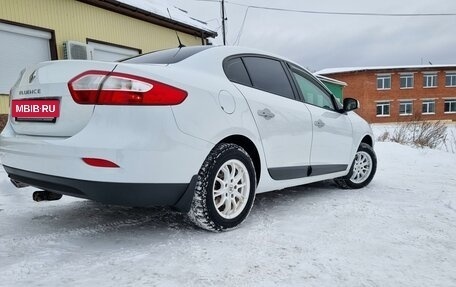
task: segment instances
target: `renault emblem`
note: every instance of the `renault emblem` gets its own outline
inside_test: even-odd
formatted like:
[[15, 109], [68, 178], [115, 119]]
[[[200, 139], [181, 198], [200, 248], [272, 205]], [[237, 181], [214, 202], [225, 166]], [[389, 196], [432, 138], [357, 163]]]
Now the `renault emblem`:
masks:
[[29, 77], [29, 83], [32, 83], [36, 77], [37, 75], [37, 70], [35, 70]]

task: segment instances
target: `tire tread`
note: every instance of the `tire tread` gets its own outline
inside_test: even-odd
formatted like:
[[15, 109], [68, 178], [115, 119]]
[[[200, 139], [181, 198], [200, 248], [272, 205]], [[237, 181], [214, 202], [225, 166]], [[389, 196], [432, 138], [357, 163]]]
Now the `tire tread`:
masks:
[[[221, 143], [212, 150], [206, 158], [198, 174], [195, 188], [195, 192], [188, 216], [192, 222], [203, 229], [215, 232], [219, 232], [229, 229], [219, 224], [218, 224], [211, 218], [207, 204], [207, 191], [209, 187], [209, 182], [210, 172], [217, 163], [219, 158], [231, 150], [237, 150], [247, 156], [252, 167], [254, 166], [249, 154], [241, 147], [235, 144], [229, 143]], [[245, 207], [249, 209], [245, 217], [247, 217], [253, 204]], [[251, 184], [255, 185], [255, 175], [253, 175]]]
[[373, 166], [371, 172], [371, 174], [366, 181], [360, 184], [356, 184], [350, 181], [352, 180], [350, 180], [352, 174], [353, 166], [353, 162], [350, 171], [347, 176], [336, 178], [335, 177], [334, 182], [342, 189], [356, 189], [361, 188], [369, 184], [375, 174], [377, 166], [377, 159], [374, 151], [372, 147], [369, 145], [365, 143], [361, 143], [358, 149], [358, 151], [363, 150], [367, 151], [371, 157], [372, 158]]

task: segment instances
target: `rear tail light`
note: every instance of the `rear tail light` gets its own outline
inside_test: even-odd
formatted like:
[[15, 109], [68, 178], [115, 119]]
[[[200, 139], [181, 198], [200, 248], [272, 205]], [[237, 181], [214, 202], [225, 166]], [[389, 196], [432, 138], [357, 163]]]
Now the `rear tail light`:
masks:
[[83, 104], [116, 105], [176, 105], [182, 103], [187, 96], [187, 92], [178, 88], [156, 81], [150, 79], [122, 73], [101, 71], [87, 71], [73, 78], [68, 84], [69, 89], [72, 97], [76, 103]]

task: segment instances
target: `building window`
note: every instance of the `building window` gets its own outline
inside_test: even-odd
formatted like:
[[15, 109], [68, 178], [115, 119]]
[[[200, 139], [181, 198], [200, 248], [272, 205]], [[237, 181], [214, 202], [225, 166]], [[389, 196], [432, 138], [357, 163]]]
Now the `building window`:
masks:
[[391, 75], [378, 75], [377, 78], [377, 89], [380, 90], [390, 89], [391, 87]]
[[377, 108], [377, 116], [389, 116], [390, 114], [390, 102], [378, 102], [376, 106]]
[[446, 74], [446, 78], [445, 83], [446, 81], [446, 87], [456, 87], [456, 72], [447, 72]]
[[412, 115], [413, 113], [413, 105], [412, 101], [401, 101], [400, 104], [399, 111], [400, 115]]
[[433, 100], [424, 100], [422, 104], [422, 114], [435, 114], [435, 101]]
[[444, 105], [444, 112], [447, 113], [456, 113], [456, 99], [452, 99], [450, 100], [445, 100]]
[[423, 81], [423, 85], [425, 88], [436, 87], [437, 87], [437, 74], [435, 73], [433, 74], [424, 74]]
[[404, 89], [409, 88], [413, 88], [414, 82], [414, 75], [412, 74], [401, 74], [400, 77], [400, 88]]

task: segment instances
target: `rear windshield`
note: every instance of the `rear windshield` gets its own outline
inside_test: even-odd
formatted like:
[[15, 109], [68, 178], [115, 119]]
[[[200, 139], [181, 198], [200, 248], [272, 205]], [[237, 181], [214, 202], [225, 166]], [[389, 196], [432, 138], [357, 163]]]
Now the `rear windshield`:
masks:
[[149, 64], [171, 64], [179, 62], [195, 54], [205, 50], [213, 46], [192, 46], [190, 47], [186, 47], [161, 50], [137, 56], [120, 61], [126, 63]]

